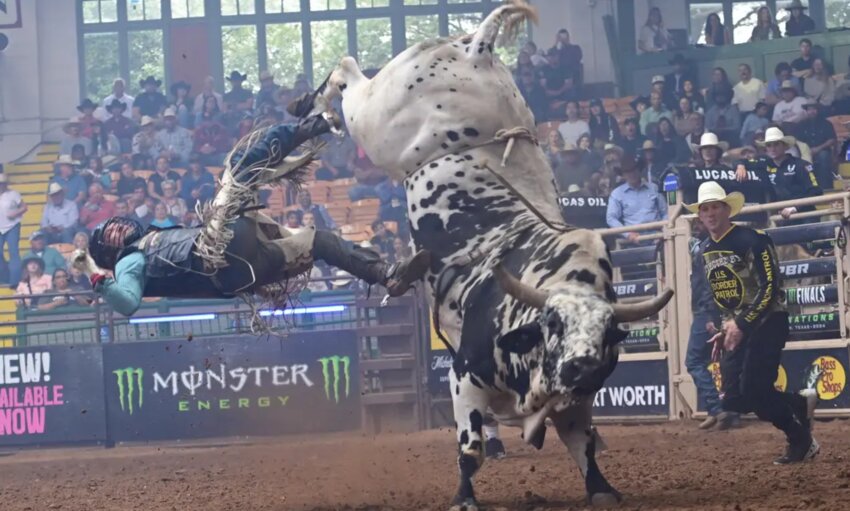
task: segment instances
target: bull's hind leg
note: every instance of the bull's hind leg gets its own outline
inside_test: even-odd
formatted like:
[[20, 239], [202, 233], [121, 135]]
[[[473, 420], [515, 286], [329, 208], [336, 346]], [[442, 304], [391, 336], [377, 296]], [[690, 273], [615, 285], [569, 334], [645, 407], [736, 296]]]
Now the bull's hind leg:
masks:
[[453, 368], [450, 372], [450, 384], [452, 392], [453, 408], [457, 431], [458, 449], [459, 486], [449, 511], [478, 511], [478, 504], [474, 494], [472, 478], [484, 462], [483, 425], [485, 412], [487, 408], [487, 396], [482, 390], [471, 382], [469, 372], [459, 378]]
[[600, 442], [591, 427], [593, 396], [584, 398], [584, 402], [558, 413], [553, 418], [559, 437], [566, 446], [578, 466], [585, 480], [588, 502], [594, 506], [607, 507], [618, 504], [622, 499], [621, 494], [611, 486], [602, 474], [595, 460], [595, 455], [600, 446]]

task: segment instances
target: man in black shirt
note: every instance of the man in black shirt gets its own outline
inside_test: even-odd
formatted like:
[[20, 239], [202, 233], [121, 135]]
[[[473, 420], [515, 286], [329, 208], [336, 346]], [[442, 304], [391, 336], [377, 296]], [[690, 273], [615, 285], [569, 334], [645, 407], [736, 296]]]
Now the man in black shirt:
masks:
[[825, 189], [833, 189], [834, 152], [837, 146], [837, 137], [833, 124], [822, 114], [823, 106], [813, 100], [805, 105], [807, 118], [796, 125], [795, 130], [796, 138], [810, 146], [817, 182]]
[[790, 37], [804, 35], [815, 31], [815, 25], [813, 19], [802, 12], [808, 8], [802, 4], [801, 0], [792, 0], [791, 4], [786, 9], [792, 14], [786, 23], [786, 36]]
[[697, 203], [686, 205], [687, 209], [699, 216], [710, 235], [701, 244], [707, 282], [724, 318], [720, 331], [709, 342], [714, 344], [713, 359], [720, 358], [722, 409], [727, 412], [744, 413], [754, 412], [761, 420], [770, 422], [786, 434], [788, 443], [785, 453], [775, 460], [775, 464], [797, 463], [813, 459], [820, 449], [811, 432], [813, 416], [818, 397], [815, 390], [809, 389], [797, 394], [779, 392], [774, 386], [782, 352], [788, 337], [789, 325], [781, 276], [773, 242], [764, 232], [732, 224], [730, 219], [743, 209], [744, 196], [736, 192], [727, 195], [717, 182], [707, 182], [700, 186]]
[[794, 72], [806, 71], [811, 70], [814, 59], [811, 51], [812, 49], [812, 42], [808, 39], [802, 39], [799, 44], [800, 50], [800, 56], [791, 62], [791, 66]]
[[562, 112], [567, 101], [571, 99], [575, 99], [574, 78], [567, 70], [560, 66], [560, 52], [555, 50], [550, 50], [547, 55], [547, 59], [548, 65], [541, 70], [542, 77], [541, 82], [547, 98], [549, 102], [549, 109], [551, 114], [557, 118]]
[[227, 78], [231, 85], [231, 90], [223, 95], [223, 100], [226, 105], [233, 105], [237, 111], [251, 111], [253, 107], [253, 93], [249, 90], [242, 87], [243, 83], [247, 78], [247, 74], [242, 74], [235, 70]]
[[145, 91], [138, 95], [133, 102], [133, 108], [137, 111], [139, 116], [148, 116], [154, 118], [159, 116], [166, 107], [168, 103], [167, 98], [158, 90], [163, 81], [155, 79], [152, 75], [140, 81], [140, 85]]
[[[774, 189], [777, 201], [782, 201], [822, 195], [822, 191], [820, 187], [812, 164], [794, 156], [788, 153], [789, 148], [796, 144], [794, 137], [786, 136], [779, 128], [771, 127], [766, 131], [764, 142], [756, 141], [757, 145], [766, 147], [768, 158], [765, 162], [767, 166], [767, 171], [774, 185]], [[782, 216], [786, 218], [798, 211], [813, 211], [813, 205], [805, 207], [787, 207], [781, 211]]]
[[642, 149], [645, 137], [641, 135], [637, 118], [629, 118], [624, 123], [622, 135], [616, 140], [616, 145], [622, 148], [625, 156], [630, 159], [635, 159]]

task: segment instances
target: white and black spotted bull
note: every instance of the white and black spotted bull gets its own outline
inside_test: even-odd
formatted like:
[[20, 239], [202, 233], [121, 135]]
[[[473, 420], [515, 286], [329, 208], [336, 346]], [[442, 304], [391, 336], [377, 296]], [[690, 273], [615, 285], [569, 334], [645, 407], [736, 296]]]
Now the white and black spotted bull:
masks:
[[500, 166], [506, 146], [505, 140], [489, 143], [500, 130], [518, 128], [534, 131], [534, 118], [514, 84], [509, 71], [493, 55], [493, 45], [503, 23], [511, 27], [534, 14], [525, 1], [517, 0], [492, 12], [473, 35], [420, 43], [397, 56], [371, 80], [364, 76], [353, 59], [346, 57], [331, 75], [323, 96], [329, 100], [341, 94], [343, 112], [350, 134], [375, 163], [405, 182], [413, 244], [432, 253], [432, 264], [427, 280], [429, 297], [454, 357], [450, 380], [458, 436], [460, 483], [452, 509], [478, 509], [471, 480], [483, 462], [482, 428], [485, 414], [491, 413], [500, 423], [522, 427], [525, 440], [540, 448], [545, 434], [544, 420], [549, 416], [585, 478], [588, 495], [592, 503], [609, 504], [621, 498], [601, 474], [594, 457], [598, 444], [591, 428], [592, 398], [616, 365], [619, 343], [626, 335], [616, 324], [652, 316], [666, 304], [673, 292], [640, 304], [618, 305], [612, 285], [611, 258], [601, 237], [592, 231], [558, 229], [559, 215], [551, 168], [534, 139], [517, 140], [504, 168]]

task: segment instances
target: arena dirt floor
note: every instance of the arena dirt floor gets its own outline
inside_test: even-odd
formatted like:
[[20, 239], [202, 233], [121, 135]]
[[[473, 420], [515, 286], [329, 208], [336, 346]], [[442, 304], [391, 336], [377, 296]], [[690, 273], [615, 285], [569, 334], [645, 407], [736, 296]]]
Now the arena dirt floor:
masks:
[[[101, 448], [50, 449], [7, 452], [0, 459], [0, 509], [11, 510], [263, 510], [312, 511], [349, 510], [372, 511], [445, 510], [455, 488], [454, 433], [447, 429], [411, 434], [387, 434], [377, 438], [354, 434], [257, 439], [250, 443], [146, 446], [121, 446], [108, 450]], [[620, 509], [778, 510], [785, 509], [847, 509], [850, 492], [850, 422], [817, 422], [816, 433], [823, 447], [816, 462], [792, 467], [776, 467], [770, 462], [783, 446], [779, 434], [767, 426], [754, 423], [733, 432], [698, 432], [694, 423], [632, 426], [599, 426], [610, 449], [597, 458], [605, 475], [626, 497]], [[477, 491], [485, 509], [532, 511], [579, 509], [585, 508], [583, 485], [577, 469], [552, 430], [541, 453], [519, 442], [517, 430], [504, 430], [509, 458], [487, 463], [477, 477]]]

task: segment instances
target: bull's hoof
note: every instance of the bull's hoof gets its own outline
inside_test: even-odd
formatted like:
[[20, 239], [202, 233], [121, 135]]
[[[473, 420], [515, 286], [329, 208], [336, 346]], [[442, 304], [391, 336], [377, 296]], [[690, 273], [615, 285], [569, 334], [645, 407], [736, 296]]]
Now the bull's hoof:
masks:
[[604, 493], [598, 493], [588, 496], [589, 503], [595, 508], [603, 509], [616, 507], [622, 502], [622, 497], [620, 493], [613, 489], [612, 492]]
[[477, 501], [473, 498], [468, 498], [460, 502], [455, 501], [449, 509], [449, 511], [479, 511], [479, 507]]

